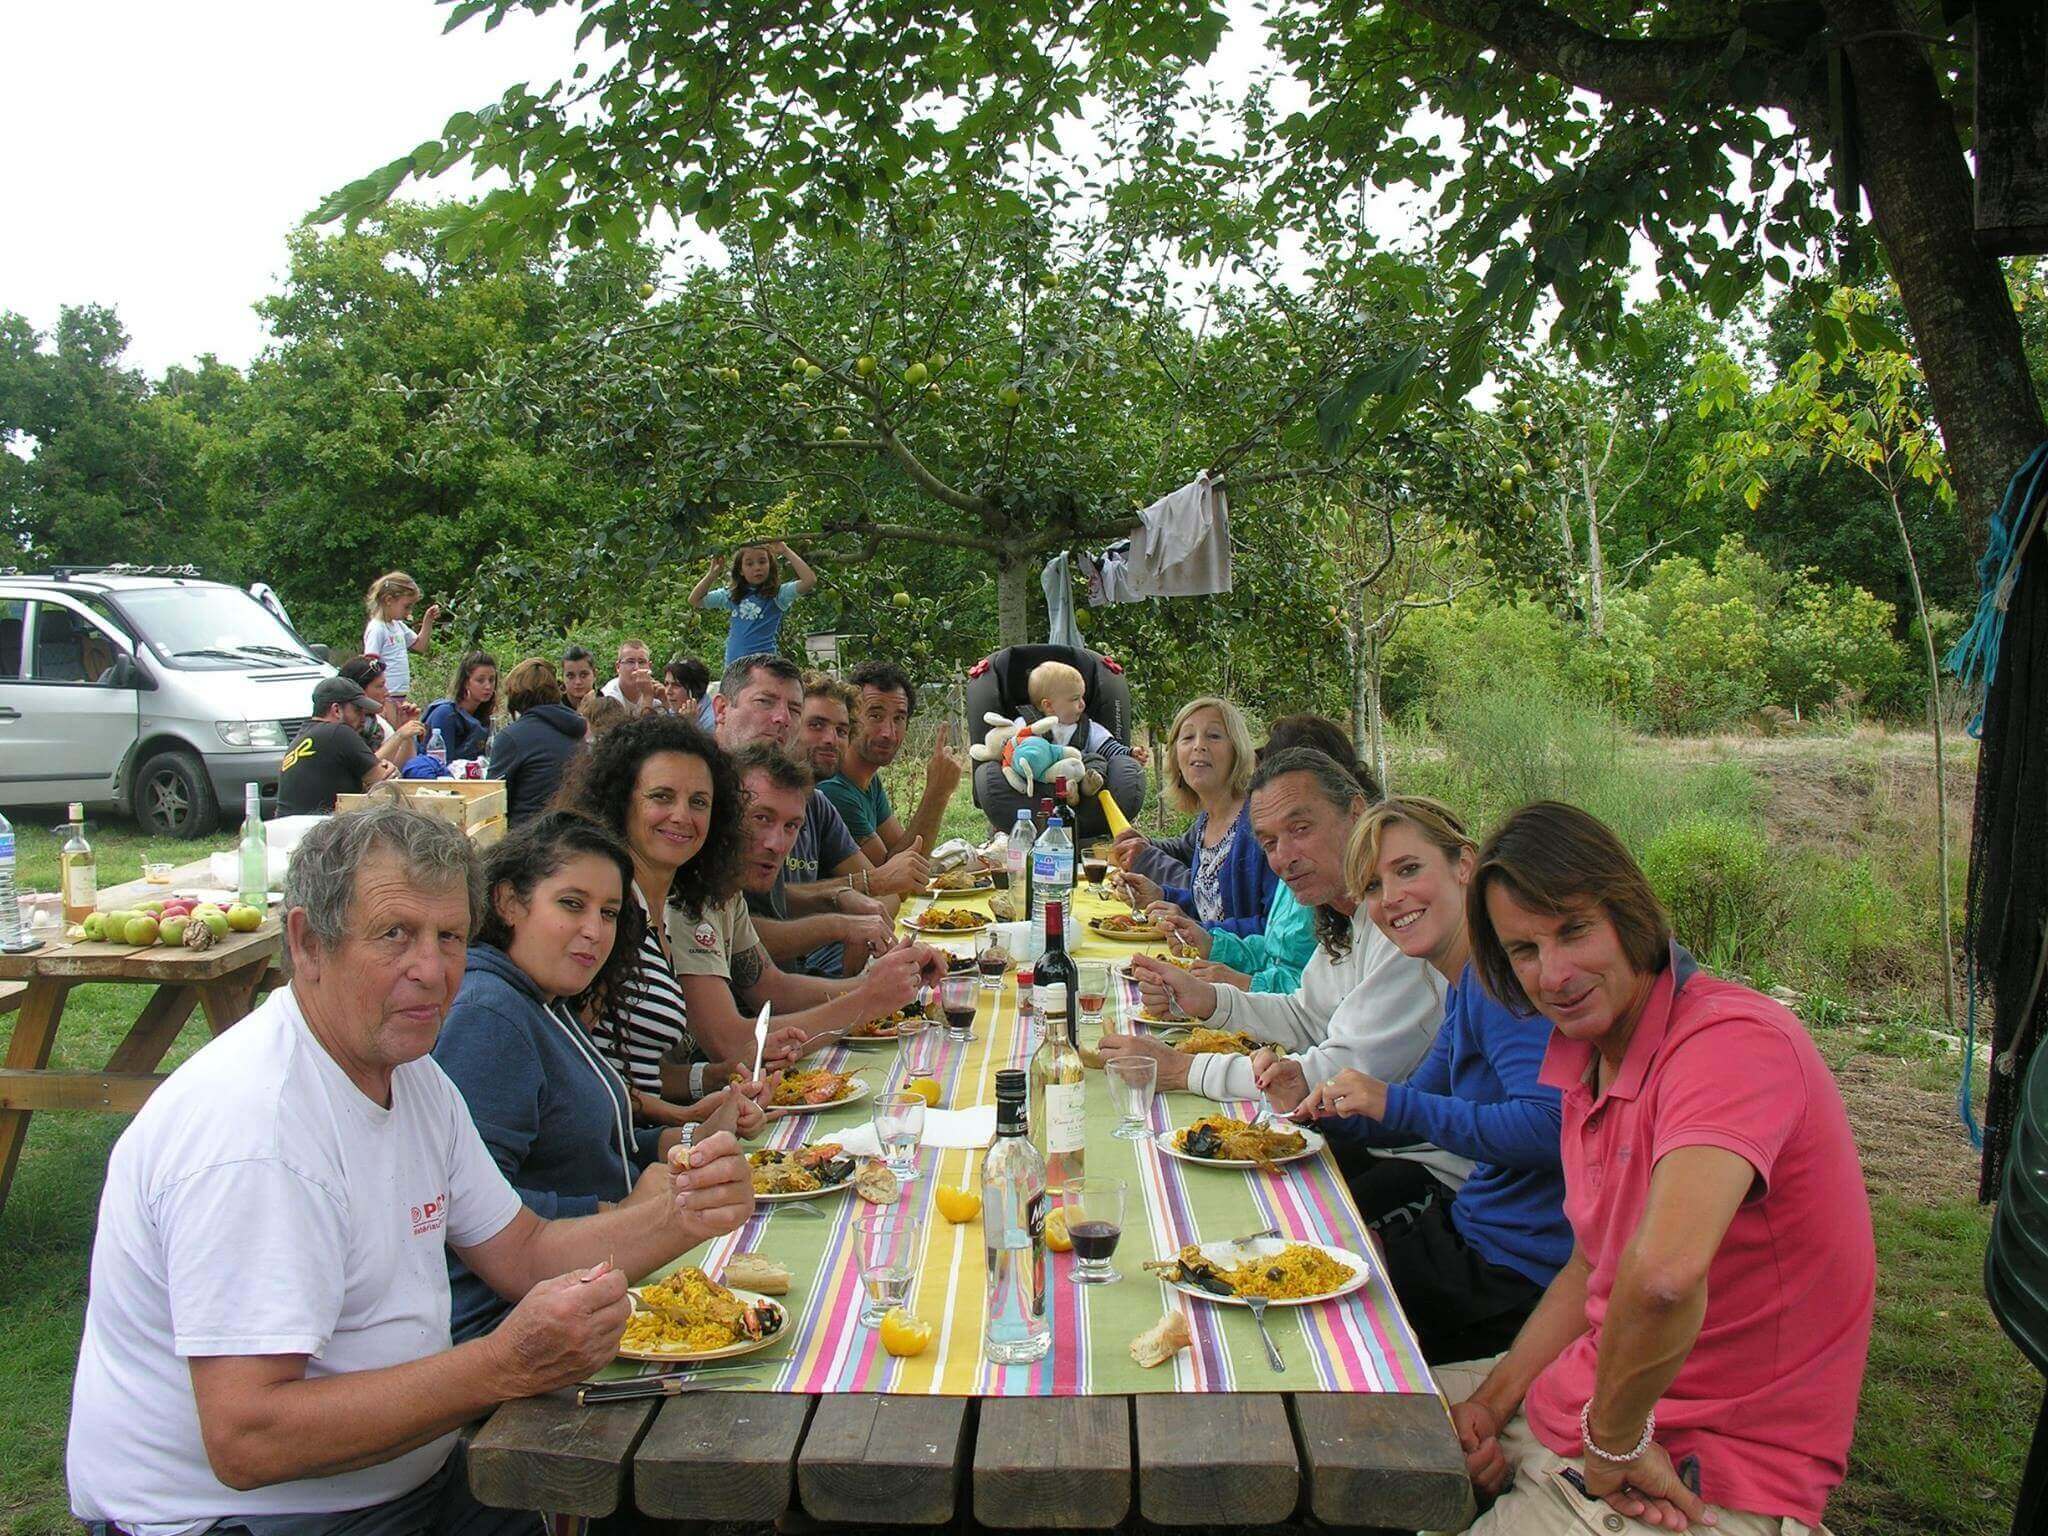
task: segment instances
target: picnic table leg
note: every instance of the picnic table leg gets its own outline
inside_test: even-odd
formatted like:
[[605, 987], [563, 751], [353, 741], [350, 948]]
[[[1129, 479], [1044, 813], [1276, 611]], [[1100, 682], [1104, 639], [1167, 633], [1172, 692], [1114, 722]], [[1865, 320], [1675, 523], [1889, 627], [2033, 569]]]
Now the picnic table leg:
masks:
[[[9, 1069], [39, 1071], [47, 1067], [71, 982], [65, 979], [40, 977], [31, 979], [17, 1015], [5, 1062]], [[32, 1110], [0, 1110], [0, 1211], [4, 1211], [6, 1200], [27, 1135]]]
[[146, 1073], [155, 1069], [183, 1029], [200, 1000], [197, 989], [191, 985], [165, 984], [156, 988], [142, 1012], [108, 1060], [107, 1071], [115, 1073]]
[[255, 992], [265, 970], [261, 964], [214, 981], [197, 984], [198, 994], [204, 1006], [210, 1030], [217, 1035], [247, 1015], [253, 1009]]

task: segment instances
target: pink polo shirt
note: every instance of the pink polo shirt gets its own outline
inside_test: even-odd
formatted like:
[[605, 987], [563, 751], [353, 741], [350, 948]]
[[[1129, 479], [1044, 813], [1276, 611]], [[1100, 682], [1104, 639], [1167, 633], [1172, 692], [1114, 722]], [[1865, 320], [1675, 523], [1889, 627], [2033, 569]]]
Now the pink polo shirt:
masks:
[[1760, 1186], [1739, 1209], [1710, 1266], [1705, 1320], [1692, 1350], [1657, 1405], [1657, 1438], [1674, 1459], [1699, 1457], [1702, 1497], [1726, 1508], [1820, 1524], [1828, 1494], [1845, 1473], [1872, 1322], [1876, 1257], [1868, 1202], [1845, 1108], [1830, 1073], [1798, 1019], [1780, 1005], [1745, 987], [1709, 976], [1675, 946], [1607, 1095], [1596, 1103], [1591, 1086], [1594, 1047], [1553, 1033], [1539, 1081], [1561, 1090], [1565, 1216], [1591, 1267], [1586, 1311], [1589, 1328], [1534, 1381], [1524, 1407], [1532, 1432], [1560, 1457], [1582, 1455], [1577, 1416], [1593, 1389], [1601, 1332], [1619, 1265], [1643, 1211], [1656, 1160], [1676, 1148], [1711, 1145], [1736, 1153], [1756, 1169]]

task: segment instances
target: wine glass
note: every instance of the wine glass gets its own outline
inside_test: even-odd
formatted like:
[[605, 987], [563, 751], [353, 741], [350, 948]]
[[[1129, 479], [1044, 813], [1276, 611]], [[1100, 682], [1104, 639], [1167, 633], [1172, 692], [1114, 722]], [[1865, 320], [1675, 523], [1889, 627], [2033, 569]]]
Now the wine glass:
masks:
[[914, 1284], [922, 1225], [918, 1217], [900, 1212], [858, 1218], [854, 1223], [855, 1255], [864, 1292], [859, 1321], [870, 1327], [879, 1327], [890, 1309], [907, 1305]]
[[1066, 1179], [1061, 1200], [1066, 1213], [1066, 1228], [1077, 1261], [1072, 1274], [1074, 1284], [1110, 1284], [1122, 1278], [1110, 1263], [1121, 1235], [1127, 1191], [1125, 1181], [1117, 1178], [1092, 1176]]
[[1113, 1133], [1118, 1139], [1149, 1140], [1152, 1105], [1156, 1093], [1157, 1063], [1153, 1058], [1141, 1056], [1120, 1056], [1109, 1058], [1104, 1064], [1113, 1103], [1121, 1119]]
[[1077, 970], [1078, 983], [1077, 998], [1081, 1023], [1092, 1026], [1100, 1026], [1109, 986], [1109, 964], [1100, 960], [1086, 960], [1079, 963]]
[[885, 1164], [901, 1183], [908, 1183], [918, 1179], [917, 1156], [927, 1105], [923, 1095], [898, 1092], [879, 1095], [874, 1104], [872, 1120]]
[[898, 1046], [899, 1082], [904, 1084], [933, 1074], [937, 1032], [931, 1020], [922, 1014], [914, 1014], [897, 1024], [896, 1041]]
[[993, 923], [978, 936], [975, 953], [976, 967], [981, 987], [985, 990], [998, 991], [1010, 964], [1010, 955], [1002, 936]]
[[941, 982], [938, 991], [950, 1036], [955, 1041], [969, 1041], [972, 1037], [972, 1028], [978, 1001], [978, 982], [974, 975], [948, 973]]

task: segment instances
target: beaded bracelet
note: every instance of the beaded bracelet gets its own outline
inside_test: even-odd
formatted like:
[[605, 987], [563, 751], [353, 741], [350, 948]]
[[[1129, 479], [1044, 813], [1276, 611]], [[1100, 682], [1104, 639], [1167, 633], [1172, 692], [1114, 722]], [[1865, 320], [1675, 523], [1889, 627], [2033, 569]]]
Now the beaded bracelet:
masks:
[[1653, 1440], [1656, 1418], [1654, 1408], [1648, 1415], [1639, 1440], [1633, 1449], [1626, 1453], [1612, 1453], [1595, 1444], [1590, 1423], [1592, 1403], [1590, 1397], [1582, 1407], [1579, 1422], [1584, 1450], [1598, 1460], [1613, 1466], [1621, 1466], [1633, 1463], [1646, 1453]]

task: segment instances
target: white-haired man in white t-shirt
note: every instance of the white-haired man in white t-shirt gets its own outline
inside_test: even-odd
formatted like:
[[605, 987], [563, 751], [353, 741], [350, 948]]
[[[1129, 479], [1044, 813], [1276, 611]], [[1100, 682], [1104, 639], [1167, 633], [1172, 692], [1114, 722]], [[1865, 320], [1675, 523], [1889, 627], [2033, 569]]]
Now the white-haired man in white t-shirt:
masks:
[[[611, 1360], [629, 1312], [625, 1281], [742, 1222], [754, 1207], [748, 1171], [735, 1141], [723, 1132], [643, 1176], [644, 1197], [585, 1218], [545, 1221], [524, 1205], [487, 1153], [461, 1095], [428, 1053], [459, 985], [482, 890], [477, 860], [461, 830], [394, 805], [330, 819], [299, 844], [284, 901], [294, 980], [171, 1075], [117, 1143], [109, 1163], [91, 1269], [91, 1291], [73, 1397], [67, 1468], [74, 1513], [93, 1531], [169, 1536], [215, 1529], [252, 1536], [533, 1532], [534, 1514], [485, 1508], [468, 1494], [455, 1432], [502, 1401], [562, 1388]], [[490, 1335], [452, 1346], [446, 1249], [517, 1305]]]

